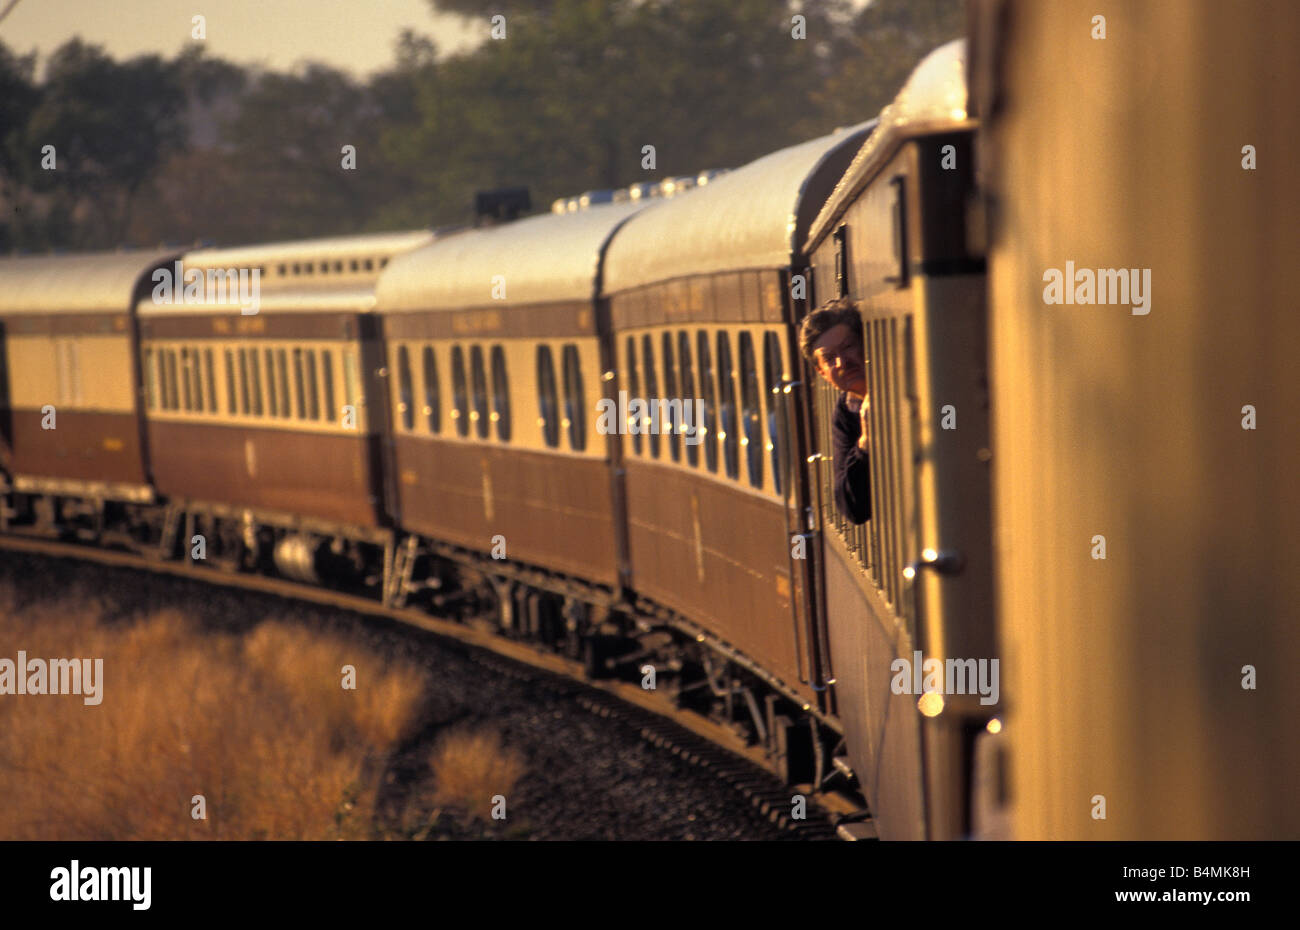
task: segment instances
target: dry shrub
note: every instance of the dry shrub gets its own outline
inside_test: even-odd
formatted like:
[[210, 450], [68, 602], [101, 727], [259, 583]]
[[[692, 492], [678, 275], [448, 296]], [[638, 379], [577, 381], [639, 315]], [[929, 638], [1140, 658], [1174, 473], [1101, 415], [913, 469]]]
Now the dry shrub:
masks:
[[[64, 600], [14, 612], [13, 592], [0, 586], [0, 657], [15, 659], [20, 648], [31, 658], [82, 657], [103, 658], [102, 704], [88, 707], [79, 696], [0, 695], [0, 840], [258, 839], [361, 838], [369, 835], [382, 761], [413, 720], [423, 692], [423, 677], [411, 665], [388, 666], [377, 656], [341, 638], [267, 621], [245, 637], [202, 632], [175, 611], [160, 611], [129, 625], [102, 626], [97, 605]], [[357, 668], [357, 690], [343, 690], [341, 667], [347, 663]], [[191, 819], [193, 795], [206, 797], [207, 820]]]
[[471, 730], [463, 726], [448, 731], [439, 738], [430, 757], [430, 764], [435, 781], [434, 802], [441, 806], [457, 808], [486, 820], [490, 817], [492, 796], [500, 794], [508, 798], [516, 783], [526, 770], [524, 759], [515, 749], [504, 746], [499, 733], [491, 729]]

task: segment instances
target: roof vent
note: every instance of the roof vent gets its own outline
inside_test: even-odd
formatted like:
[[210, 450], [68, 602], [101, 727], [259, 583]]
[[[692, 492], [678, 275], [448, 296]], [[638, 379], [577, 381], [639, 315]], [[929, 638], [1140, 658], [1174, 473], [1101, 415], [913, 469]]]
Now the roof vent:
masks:
[[507, 222], [518, 218], [521, 214], [531, 209], [531, 201], [527, 187], [511, 187], [475, 192], [476, 225], [486, 225], [499, 222]]

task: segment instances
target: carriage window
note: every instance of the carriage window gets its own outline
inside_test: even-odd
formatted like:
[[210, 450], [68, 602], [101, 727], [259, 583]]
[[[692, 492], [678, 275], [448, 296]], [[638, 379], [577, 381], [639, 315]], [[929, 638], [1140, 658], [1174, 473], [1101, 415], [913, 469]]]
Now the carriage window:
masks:
[[710, 472], [716, 473], [718, 469], [718, 455], [715, 425], [716, 407], [715, 380], [708, 332], [704, 329], [697, 332], [697, 351], [702, 399], [704, 404], [704, 438], [703, 442], [707, 467]]
[[295, 410], [297, 419], [306, 419], [305, 394], [303, 364], [303, 349], [294, 347], [293, 354], [295, 397]]
[[[640, 396], [639, 371], [638, 373], [635, 338], [629, 336], [626, 340], [626, 349], [629, 377], [630, 396], [634, 398]], [[630, 418], [627, 428], [632, 435], [634, 450], [637, 455], [642, 454], [642, 440], [640, 432], [641, 425], [637, 423], [634, 427]]]
[[205, 399], [203, 383], [202, 354], [199, 348], [191, 347], [191, 374], [195, 407], [195, 411], [201, 413], [205, 411]]
[[436, 433], [441, 431], [440, 384], [435, 354], [431, 346], [426, 345], [423, 350], [422, 360], [423, 366], [425, 404], [424, 408], [429, 432]]
[[642, 337], [642, 355], [645, 371], [646, 399], [652, 407], [649, 412], [651, 420], [647, 427], [649, 450], [652, 457], [658, 458], [660, 453], [660, 438], [656, 422], [657, 405], [659, 397], [658, 390], [657, 372], [655, 366], [653, 343], [651, 336], [647, 334]]
[[218, 405], [215, 381], [213, 352], [211, 348], [204, 349], [205, 370], [209, 405], [209, 412], [216, 414], [218, 411]]
[[191, 352], [192, 372], [195, 401], [195, 411], [202, 413], [205, 409], [202, 363], [202, 353], [198, 347], [192, 347]]
[[246, 351], [242, 349], [238, 352], [239, 368], [239, 372], [241, 411], [245, 415], [249, 413], [250, 406], [249, 401], [249, 386]]
[[[146, 401], [147, 409], [152, 410], [156, 409], [157, 403], [157, 383], [155, 374], [153, 357], [154, 353], [152, 349], [146, 348], [144, 352], [144, 361], [143, 365], [146, 388]], [[1, 390], [4, 384], [0, 383]]]
[[305, 352], [306, 366], [306, 379], [308, 391], [308, 405], [310, 418], [314, 420], [320, 420], [320, 408], [317, 377], [316, 351], [308, 348]]
[[538, 345], [536, 359], [540, 424], [542, 428], [544, 441], [548, 447], [557, 447], [559, 443], [559, 428], [558, 405], [553, 357], [550, 345]]
[[765, 373], [765, 380], [768, 390], [768, 402], [767, 417], [772, 471], [776, 493], [781, 495], [783, 486], [782, 461], [782, 438], [780, 434], [777, 414], [779, 406], [785, 402], [782, 393], [783, 370], [779, 338], [775, 332], [767, 332], [764, 337]]
[[454, 408], [452, 412], [453, 417], [456, 421], [457, 432], [462, 437], [468, 436], [469, 432], [468, 399], [467, 394], [466, 375], [463, 350], [461, 346], [453, 346], [452, 355], [452, 371]]
[[575, 344], [567, 344], [563, 350], [563, 356], [565, 395], [570, 447], [576, 451], [584, 451], [586, 444], [585, 419], [585, 395], [579, 353]]
[[763, 465], [764, 459], [761, 402], [752, 336], [751, 332], [742, 332], [739, 337], [739, 363], [741, 383], [744, 435], [741, 442], [746, 451], [748, 479], [752, 487], [761, 488], [763, 484]]
[[471, 373], [474, 409], [474, 418], [477, 436], [483, 439], [488, 438], [489, 433], [487, 387], [487, 382], [482, 349], [479, 345], [471, 346]]
[[275, 356], [272, 349], [266, 348], [264, 352], [266, 366], [268, 402], [268, 415], [277, 416], [279, 411], [278, 386], [276, 376]]
[[414, 417], [412, 390], [412, 380], [408, 349], [403, 345], [398, 347], [398, 375], [399, 397], [398, 409], [403, 429], [408, 431], [413, 429]]
[[236, 402], [235, 369], [232, 350], [227, 348], [224, 352], [227, 395], [227, 412], [233, 416], [236, 412]]
[[167, 384], [170, 397], [170, 410], [180, 410], [179, 390], [177, 380], [177, 355], [176, 350], [170, 348], [167, 352]]
[[690, 403], [691, 415], [685, 418], [684, 426], [686, 430], [683, 440], [689, 465], [697, 468], [700, 437], [696, 431], [701, 423], [701, 412], [698, 408], [698, 399], [695, 395], [695, 385], [692, 361], [690, 339], [687, 331], [678, 331], [678, 353], [681, 375], [681, 387], [684, 410], [686, 401]]
[[263, 400], [261, 380], [261, 369], [260, 358], [255, 347], [246, 350], [250, 360], [252, 405], [254, 415], [259, 416], [263, 415]]
[[189, 347], [181, 347], [180, 352], [180, 380], [182, 391], [184, 409], [188, 412], [193, 409], [193, 400], [191, 391], [190, 352]]
[[502, 442], [509, 442], [511, 435], [510, 402], [505, 356], [502, 348], [499, 344], [493, 346], [491, 352], [491, 370], [493, 389], [493, 417], [496, 421], [497, 435]]
[[719, 409], [720, 429], [719, 438], [723, 444], [726, 476], [733, 479], [739, 479], [738, 447], [738, 424], [736, 420], [734, 375], [731, 356], [731, 350], [729, 333], [719, 331], [717, 338], [717, 357], [719, 392]]
[[195, 405], [195, 411], [200, 413], [204, 412], [205, 406], [202, 370], [202, 355], [200, 349], [196, 347], [191, 347], [191, 372]]
[[842, 298], [848, 296], [850, 287], [848, 269], [847, 238], [847, 225], [840, 225], [832, 235], [834, 251], [836, 296]]
[[156, 353], [156, 362], [155, 374], [158, 384], [158, 399], [159, 409], [164, 410], [169, 409], [169, 403], [170, 397], [167, 386], [166, 371], [166, 349], [160, 347]]
[[[677, 390], [677, 383], [675, 357], [672, 335], [669, 331], [662, 334], [663, 361], [665, 380], [665, 400], [670, 401], [675, 399], [680, 400]], [[680, 461], [680, 446], [681, 440], [677, 412], [669, 405], [662, 411], [666, 421], [662, 425], [669, 435], [668, 445], [674, 462]]]
[[332, 354], [330, 350], [322, 350], [321, 356], [322, 364], [322, 384], [324, 400], [324, 417], [327, 422], [333, 423], [335, 419], [335, 404], [334, 381]]
[[286, 350], [282, 348], [277, 351], [277, 373], [279, 381], [279, 416], [286, 419], [291, 416], [290, 403], [290, 393], [287, 356]]

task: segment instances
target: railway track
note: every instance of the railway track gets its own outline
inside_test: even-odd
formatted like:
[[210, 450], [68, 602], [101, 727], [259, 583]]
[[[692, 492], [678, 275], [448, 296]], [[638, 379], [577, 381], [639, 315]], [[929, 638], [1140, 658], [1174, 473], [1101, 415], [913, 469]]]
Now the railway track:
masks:
[[[864, 816], [860, 801], [847, 792], [813, 792], [810, 785], [785, 785], [762, 748], [748, 745], [736, 732], [628, 682], [587, 679], [582, 663], [491, 632], [486, 624], [474, 625], [439, 618], [417, 609], [387, 607], [365, 596], [322, 589], [289, 580], [231, 572], [62, 541], [10, 535], [0, 537], [0, 549], [137, 570], [295, 600], [378, 618], [465, 644], [467, 658], [494, 674], [526, 682], [566, 697], [586, 711], [629, 727], [649, 744], [703, 770], [740, 793], [790, 840], [862, 839], [875, 837], [870, 820]], [[808, 799], [805, 818], [795, 819], [792, 800], [798, 794]]]

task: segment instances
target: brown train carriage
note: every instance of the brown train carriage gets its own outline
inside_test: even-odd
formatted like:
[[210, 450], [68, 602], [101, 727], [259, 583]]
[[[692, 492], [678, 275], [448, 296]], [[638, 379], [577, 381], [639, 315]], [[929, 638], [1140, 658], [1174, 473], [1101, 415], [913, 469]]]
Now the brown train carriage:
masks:
[[[390, 506], [384, 491], [383, 441], [386, 435], [385, 406], [367, 401], [383, 394], [379, 341], [372, 314], [374, 281], [392, 255], [430, 241], [430, 232], [409, 232], [191, 252], [185, 255], [172, 278], [203, 277], [204, 285], [188, 297], [156, 287], [138, 304], [148, 432], [155, 485], [169, 500], [169, 529], [184, 515], [198, 529], [209, 526], [226, 554], [239, 549], [247, 531], [270, 526], [281, 568], [297, 563], [291, 574], [312, 578], [312, 549], [331, 537], [385, 543]], [[235, 277], [222, 278], [222, 272], [247, 273], [250, 285], [242, 292]], [[249, 299], [253, 271], [260, 283], [255, 307]]]
[[778, 689], [819, 714], [831, 714], [807, 567], [816, 554], [803, 538], [806, 486], [787, 480], [789, 457], [803, 454], [790, 384], [801, 380], [790, 328], [804, 302], [792, 298], [791, 270], [804, 264], [800, 247], [810, 221], [870, 128], [865, 124], [774, 153], [635, 217], [615, 238], [607, 256], [604, 289], [611, 305], [611, 334], [621, 389], [631, 398], [699, 398], [705, 403], [703, 442], [689, 444], [665, 422], [662, 433], [625, 432], [621, 437], [632, 587], [639, 596], [697, 626], [712, 641], [726, 647]]
[[[174, 253], [151, 251], [0, 259], [0, 462], [18, 493], [19, 510], [43, 496], [77, 498], [102, 506], [105, 501], [147, 502], [152, 500], [137, 388], [136, 333], [133, 309], [138, 295], [148, 287], [151, 271], [174, 258]], [[6, 517], [21, 520], [34, 515], [17, 512]], [[46, 521], [53, 524], [56, 514], [46, 512]]]
[[[836, 391], [820, 382], [815, 393], [816, 431], [823, 455], [812, 464], [810, 478], [821, 485], [819, 523], [824, 544], [824, 580], [832, 662], [851, 759], [883, 838], [951, 838], [969, 834], [972, 738], [998, 711], [991, 685], [996, 651], [992, 597], [983, 259], [967, 243], [964, 212], [973, 187], [973, 121], [967, 116], [964, 43], [960, 39], [933, 52], [917, 67], [841, 180], [809, 232], [816, 300], [855, 298], [863, 321], [868, 384], [872, 519], [858, 527], [835, 510], [830, 481], [831, 418]], [[985, 662], [987, 694], [978, 693], [979, 679], [961, 682], [965, 694], [917, 695], [912, 674], [896, 693], [896, 659], [913, 666], [917, 655], [945, 664], [941, 690], [947, 690], [947, 661], [962, 662], [963, 674]]]
[[[994, 773], [1001, 754], [1013, 836], [1026, 839], [1227, 840], [1300, 838], [1300, 748], [1296, 719], [1300, 704], [1300, 574], [1297, 565], [1300, 350], [1296, 277], [1300, 262], [1300, 173], [1297, 168], [1300, 6], [1289, 0], [1089, 3], [1008, 1], [975, 5], [972, 96], [978, 101], [989, 223], [989, 304], [999, 627], [1007, 659], [1004, 687], [1010, 699], [1001, 735], [982, 737]], [[1113, 275], [1106, 303], [1049, 303], [1045, 275], [1065, 273], [1069, 261], [1083, 297], [1084, 269], [1150, 277], [1140, 300]], [[986, 795], [990, 809], [999, 799], [995, 776]]]
[[597, 584], [613, 598], [620, 587], [623, 545], [611, 469], [611, 440], [600, 433], [596, 404], [612, 387], [604, 373], [612, 366], [601, 345], [603, 309], [598, 300], [600, 271], [606, 244], [619, 226], [644, 205], [636, 202], [595, 206], [577, 212], [530, 217], [504, 226], [466, 232], [395, 259], [380, 280], [377, 297], [384, 330], [391, 391], [395, 480], [403, 529], [471, 552]]

